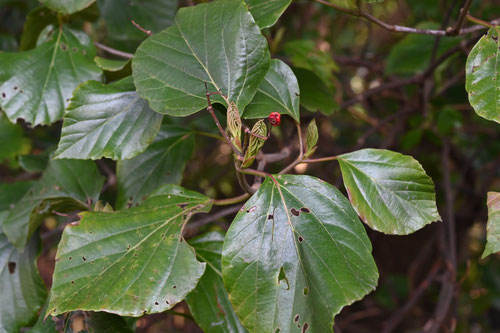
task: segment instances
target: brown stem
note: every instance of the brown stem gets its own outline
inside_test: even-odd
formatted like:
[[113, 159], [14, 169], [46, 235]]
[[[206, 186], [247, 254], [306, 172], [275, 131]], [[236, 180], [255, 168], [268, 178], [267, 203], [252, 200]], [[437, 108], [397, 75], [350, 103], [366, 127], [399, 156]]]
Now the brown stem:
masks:
[[238, 196], [231, 198], [215, 200], [213, 202], [214, 205], [219, 206], [230, 205], [241, 202], [245, 200], [249, 197], [249, 193], [245, 193]]
[[94, 42], [94, 45], [98, 48], [108, 53], [125, 58], [129, 59], [133, 58], [133, 54], [129, 53], [114, 49], [110, 47], [105, 45], [98, 42]]
[[153, 35], [151, 34], [153, 33], [149, 30], [143, 28], [133, 20], [131, 20], [131, 23], [137, 28], [148, 35], [149, 36]]
[[468, 13], [470, 7], [472, 3], [472, 0], [466, 0], [464, 6], [460, 9], [460, 13], [455, 24], [452, 28], [448, 28], [447, 31], [448, 35], [453, 36], [457, 36], [460, 31], [463, 24]]
[[[338, 6], [325, 0], [311, 0], [316, 2], [354, 16], [363, 18], [389, 31], [405, 33], [422, 34], [438, 36], [451, 36], [462, 35], [470, 33], [479, 30], [486, 28], [483, 24], [477, 26], [461, 29], [456, 33], [451, 29], [443, 30], [425, 29], [421, 29], [397, 25], [387, 24], [389, 23], [384, 22], [368, 13], [361, 10], [352, 10]], [[495, 24], [494, 22], [499, 19], [489, 22], [490, 26]]]

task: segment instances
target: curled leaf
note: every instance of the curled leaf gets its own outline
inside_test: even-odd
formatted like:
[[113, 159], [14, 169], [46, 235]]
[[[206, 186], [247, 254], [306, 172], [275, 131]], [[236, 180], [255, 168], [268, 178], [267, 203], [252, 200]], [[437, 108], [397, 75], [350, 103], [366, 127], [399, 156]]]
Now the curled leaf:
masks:
[[257, 154], [261, 149], [265, 142], [265, 140], [259, 137], [265, 137], [267, 134], [267, 128], [265, 124], [264, 120], [259, 120], [253, 127], [251, 132], [259, 136], [252, 135], [250, 136], [248, 148], [246, 151], [243, 163], [241, 164], [244, 169], [252, 164]]
[[229, 133], [231, 137], [230, 138], [232, 142], [235, 146], [237, 148], [241, 151], [242, 150], [241, 139], [241, 130], [242, 124], [238, 109], [235, 103], [231, 102], [228, 107], [227, 112], [227, 126]]

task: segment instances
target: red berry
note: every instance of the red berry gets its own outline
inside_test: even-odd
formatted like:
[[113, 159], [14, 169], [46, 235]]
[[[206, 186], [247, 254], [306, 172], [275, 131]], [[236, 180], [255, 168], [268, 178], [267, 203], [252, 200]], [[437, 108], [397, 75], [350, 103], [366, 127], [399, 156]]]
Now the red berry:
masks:
[[276, 112], [272, 112], [269, 116], [268, 118], [271, 125], [272, 126], [278, 126], [280, 123], [281, 117], [280, 113]]

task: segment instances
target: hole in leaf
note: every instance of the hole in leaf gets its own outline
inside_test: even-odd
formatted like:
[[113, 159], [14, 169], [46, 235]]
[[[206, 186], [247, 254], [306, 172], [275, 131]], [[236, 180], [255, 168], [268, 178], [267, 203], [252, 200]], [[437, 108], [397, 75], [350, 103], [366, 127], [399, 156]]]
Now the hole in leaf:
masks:
[[72, 260], [72, 257], [69, 257], [68, 260]]
[[19, 88], [16, 86], [14, 86], [13, 89], [16, 90]]
[[8, 269], [10, 274], [14, 274], [16, 267], [17, 263], [16, 265], [16, 262], [8, 262]]
[[281, 284], [281, 281], [285, 281], [287, 285], [287, 290], [291, 289], [290, 288], [288, 279], [284, 270], [283, 265], [280, 269], [278, 279], [278, 285]]
[[68, 48], [66, 44], [65, 43], [61, 43], [61, 45], [60, 46], [62, 51], [66, 51]]
[[292, 215], [297, 216], [301, 215], [300, 214], [300, 211], [294, 208], [292, 208], [291, 211]]
[[269, 221], [270, 220], [274, 219], [274, 215], [273, 214], [269, 214], [268, 217]]
[[75, 46], [72, 50], [74, 53], [78, 52], [78, 50]]
[[251, 213], [255, 211], [257, 208], [256, 206], [252, 206], [251, 208], [247, 209], [246, 213], [247, 211], [247, 213]]
[[294, 318], [294, 322], [298, 322], [299, 318], [300, 318], [299, 314], [296, 314]]
[[2, 93], [2, 98], [6, 98], [6, 94], [4, 93]]
[[160, 303], [156, 301], [154, 304], [158, 306], [159, 304]]
[[304, 333], [308, 330], [309, 326], [309, 325], [306, 321], [306, 324], [305, 322], [302, 328], [302, 333]]
[[300, 209], [302, 211], [300, 212], [309, 213], [311, 212], [309, 208], [303, 207]]
[[173, 285], [173, 289], [176, 289], [178, 287], [175, 285]]
[[85, 256], [82, 256], [82, 260], [85, 261], [87, 260]]
[[76, 282], [72, 280], [71, 283], [74, 284]]
[[306, 286], [303, 290], [303, 295], [307, 296], [309, 292], [309, 290]]
[[298, 240], [301, 244], [304, 240], [305, 239], [301, 236], [298, 236]]

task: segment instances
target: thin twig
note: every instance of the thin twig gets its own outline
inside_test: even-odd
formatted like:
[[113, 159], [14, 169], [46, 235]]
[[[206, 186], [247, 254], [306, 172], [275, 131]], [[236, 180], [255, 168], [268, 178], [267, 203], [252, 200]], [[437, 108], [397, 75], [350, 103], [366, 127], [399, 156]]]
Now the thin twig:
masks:
[[466, 0], [464, 6], [460, 9], [460, 13], [455, 24], [452, 28], [448, 28], [447, 31], [449, 36], [455, 36], [459, 33], [467, 15], [470, 7], [472, 3], [472, 0]]
[[129, 59], [133, 58], [133, 54], [115, 49], [100, 43], [94, 41], [94, 45], [98, 48], [102, 50], [107, 52], [107, 53], [122, 57], [128, 59]]
[[[485, 29], [485, 25], [479, 25], [467, 28], [461, 29], [455, 34], [451, 31], [452, 29], [443, 30], [427, 29], [422, 29], [390, 24], [384, 22], [368, 13], [361, 10], [353, 10], [347, 9], [329, 2], [325, 0], [311, 0], [316, 2], [354, 16], [363, 18], [387, 30], [395, 32], [406, 33], [421, 34], [439, 36], [454, 36], [467, 34], [473, 32], [480, 30]], [[489, 22], [490, 25], [496, 25], [499, 19]]]
[[247, 193], [245, 193], [238, 196], [231, 198], [215, 200], [213, 202], [214, 205], [218, 206], [229, 205], [242, 202], [242, 201], [246, 200], [249, 196], [249, 194]]
[[131, 23], [137, 28], [148, 35], [149, 36], [153, 35], [151, 34], [153, 33], [149, 30], [143, 28], [133, 20], [131, 20]]

